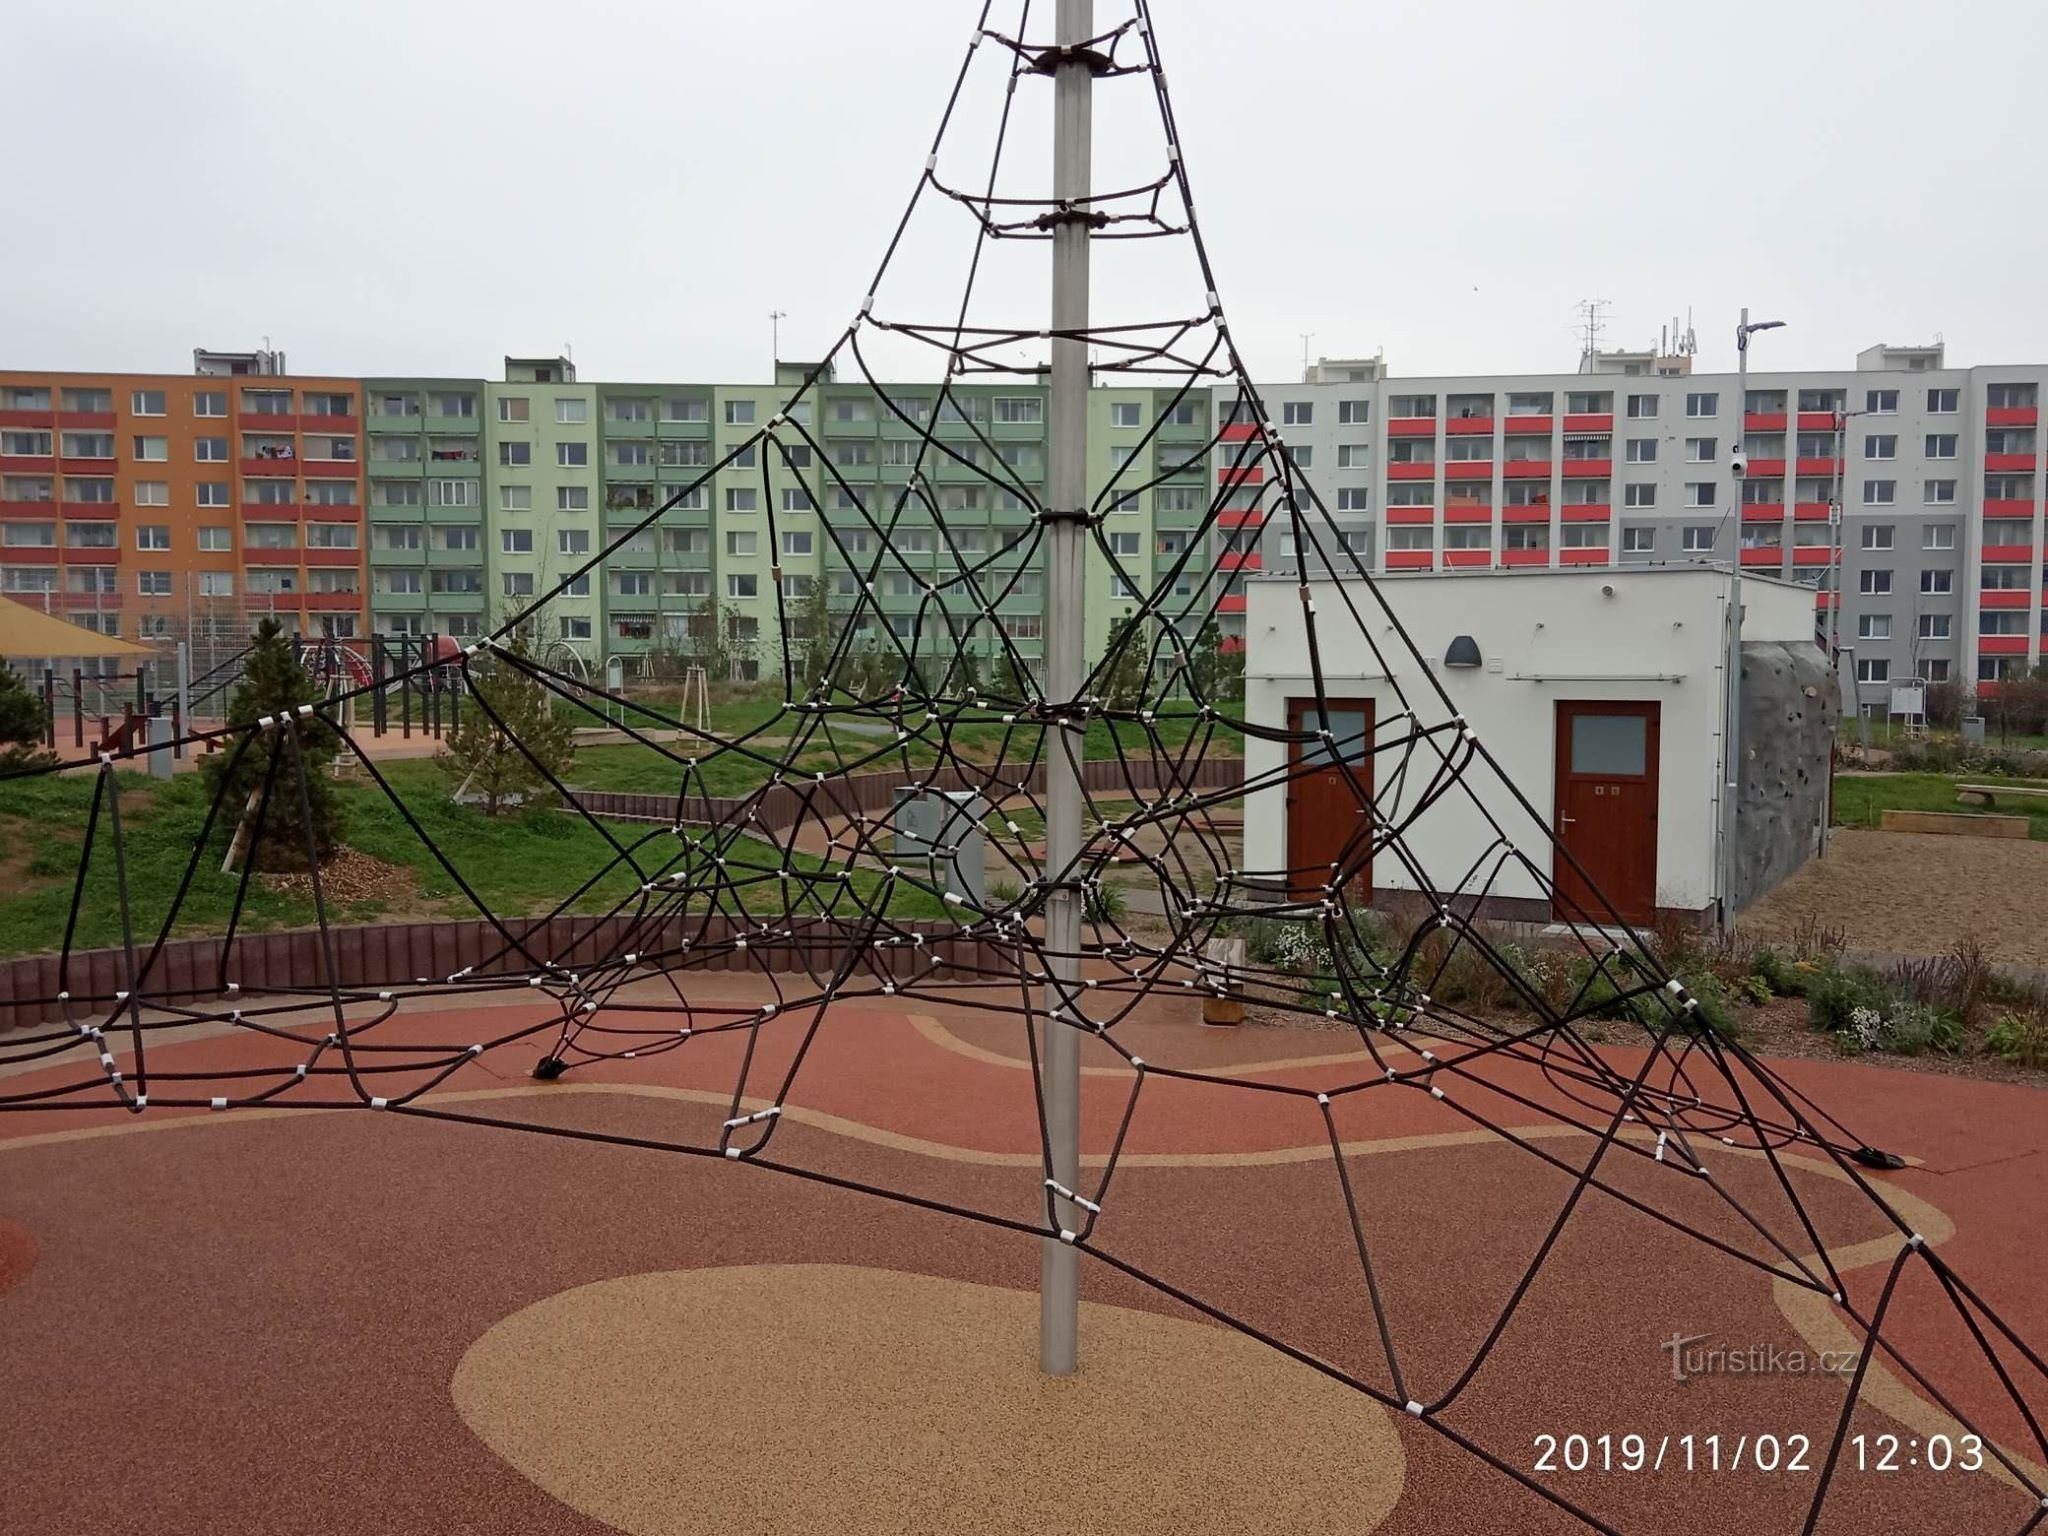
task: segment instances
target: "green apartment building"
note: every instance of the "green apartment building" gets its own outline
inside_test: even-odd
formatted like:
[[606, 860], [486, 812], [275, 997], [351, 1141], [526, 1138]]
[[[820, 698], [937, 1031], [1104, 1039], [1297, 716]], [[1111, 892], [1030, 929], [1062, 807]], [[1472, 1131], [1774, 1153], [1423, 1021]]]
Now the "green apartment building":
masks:
[[486, 448], [489, 479], [487, 628], [493, 628], [568, 579], [569, 585], [547, 605], [544, 629], [533, 637], [543, 658], [565, 651], [592, 665], [602, 658], [600, 585], [591, 573], [576, 574], [600, 549], [602, 485], [597, 388], [576, 383], [574, 365], [564, 358], [506, 358], [504, 382], [486, 385]]
[[486, 498], [489, 494], [482, 414], [486, 388], [482, 380], [413, 378], [364, 380], [367, 439], [369, 608], [372, 632], [390, 635], [444, 634], [467, 640], [483, 633], [488, 591]]

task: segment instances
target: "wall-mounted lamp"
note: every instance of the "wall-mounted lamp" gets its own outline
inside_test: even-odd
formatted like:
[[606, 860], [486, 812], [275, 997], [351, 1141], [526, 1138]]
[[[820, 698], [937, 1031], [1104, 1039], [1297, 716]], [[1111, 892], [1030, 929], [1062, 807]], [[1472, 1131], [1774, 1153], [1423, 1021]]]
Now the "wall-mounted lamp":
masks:
[[1469, 635], [1460, 634], [1452, 640], [1445, 654], [1444, 663], [1447, 667], [1476, 668], [1482, 665], [1481, 652], [1475, 640]]

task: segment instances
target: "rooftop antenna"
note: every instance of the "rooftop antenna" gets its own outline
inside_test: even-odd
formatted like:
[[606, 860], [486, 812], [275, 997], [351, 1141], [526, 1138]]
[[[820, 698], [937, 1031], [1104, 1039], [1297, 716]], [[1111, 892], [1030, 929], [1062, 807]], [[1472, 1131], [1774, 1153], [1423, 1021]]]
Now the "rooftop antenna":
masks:
[[1310, 370], [1310, 342], [1316, 333], [1297, 333], [1302, 343], [1302, 377], [1304, 382], [1308, 382]]
[[1581, 320], [1582, 360], [1589, 360], [1596, 356], [1604, 330], [1604, 319], [1606, 310], [1611, 307], [1611, 302], [1605, 299], [1593, 298], [1580, 301], [1576, 308]]
[[1678, 355], [1689, 357], [1697, 355], [1698, 346], [1692, 322], [1692, 309], [1688, 306], [1684, 332], [1676, 343]]

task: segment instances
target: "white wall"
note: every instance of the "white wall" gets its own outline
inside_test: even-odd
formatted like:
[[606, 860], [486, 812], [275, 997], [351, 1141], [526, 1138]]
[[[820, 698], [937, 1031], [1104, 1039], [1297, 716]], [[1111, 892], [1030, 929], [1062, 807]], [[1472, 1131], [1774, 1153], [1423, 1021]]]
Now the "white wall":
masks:
[[[1326, 695], [1369, 697], [1375, 704], [1375, 793], [1385, 816], [1414, 809], [1457, 740], [1446, 731], [1410, 754], [1406, 784], [1395, 786], [1402, 737], [1461, 715], [1532, 808], [1526, 812], [1484, 760], [1475, 761], [1461, 786], [1420, 814], [1406, 840], [1437, 891], [1479, 891], [1493, 865], [1492, 845], [1502, 834], [1547, 874], [1552, 852], [1544, 830], [1553, 809], [1555, 706], [1559, 700], [1654, 700], [1661, 704], [1657, 905], [1698, 911], [1717, 895], [1714, 852], [1727, 574], [1706, 568], [1670, 569], [1506, 572], [1380, 578], [1378, 588], [1449, 696], [1449, 705], [1395, 630], [1387, 610], [1362, 583], [1316, 583], [1310, 588]], [[1305, 616], [1297, 587], [1274, 581], [1248, 583], [1246, 711], [1251, 723], [1285, 729], [1287, 698], [1314, 695]], [[1746, 639], [1800, 641], [1813, 636], [1811, 593], [1788, 583], [1751, 579], [1743, 584]], [[1244, 817], [1248, 875], [1286, 868], [1284, 788], [1248, 793]], [[1283, 767], [1287, 746], [1247, 737], [1247, 780]], [[1489, 889], [1497, 897], [1545, 899], [1545, 890], [1526, 869], [1510, 868]], [[1444, 668], [1440, 661], [1453, 637], [1472, 635], [1484, 659], [1478, 670]], [[1376, 890], [1414, 888], [1419, 882], [1385, 852], [1372, 869]]]

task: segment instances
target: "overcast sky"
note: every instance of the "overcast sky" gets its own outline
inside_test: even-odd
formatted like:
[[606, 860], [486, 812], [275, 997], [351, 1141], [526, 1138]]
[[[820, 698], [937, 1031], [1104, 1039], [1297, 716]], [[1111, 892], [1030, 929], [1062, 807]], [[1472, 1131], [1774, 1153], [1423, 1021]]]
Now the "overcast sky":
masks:
[[[585, 379], [748, 380], [767, 376], [771, 309], [783, 309], [783, 355], [814, 356], [850, 319], [917, 175], [978, 7], [967, 0], [576, 0], [358, 0], [338, 9], [267, 0], [70, 0], [11, 12], [0, 64], [14, 174], [0, 212], [0, 366], [182, 371], [192, 346], [287, 348], [295, 372], [495, 375], [503, 353], [551, 353], [570, 343]], [[1607, 344], [1646, 345], [1690, 306], [1705, 368], [1730, 367], [1736, 306], [1791, 323], [1756, 345], [1755, 366], [1847, 367], [1861, 345], [1945, 338], [1955, 363], [2048, 359], [2048, 214], [2040, 158], [2048, 12], [2037, 0], [1740, 0], [1542, 5], [1506, 0], [1158, 0], [1158, 27], [1203, 227], [1237, 339], [1260, 378], [1295, 377], [1306, 331], [1316, 355], [1386, 354], [1397, 374], [1569, 370], [1577, 360], [1576, 302], [1608, 299]], [[959, 210], [932, 206], [896, 275], [895, 313], [944, 320], [959, 300], [956, 264], [972, 235]], [[1157, 164], [1156, 124], [1125, 80], [1105, 84], [1098, 134], [1107, 171]], [[968, 181], [1001, 101], [994, 48], [961, 103], [961, 153], [941, 166]], [[1009, 246], [987, 292], [1019, 324], [1043, 303], [1042, 246]], [[1179, 249], [1172, 284], [1105, 279], [1108, 302], [1178, 310], [1200, 289]], [[1041, 166], [1045, 117], [1026, 104], [1012, 128], [1022, 172]], [[1126, 14], [1122, 0], [1097, 0], [1098, 21]], [[992, 21], [1013, 31], [1018, 3], [1007, 0]]]

